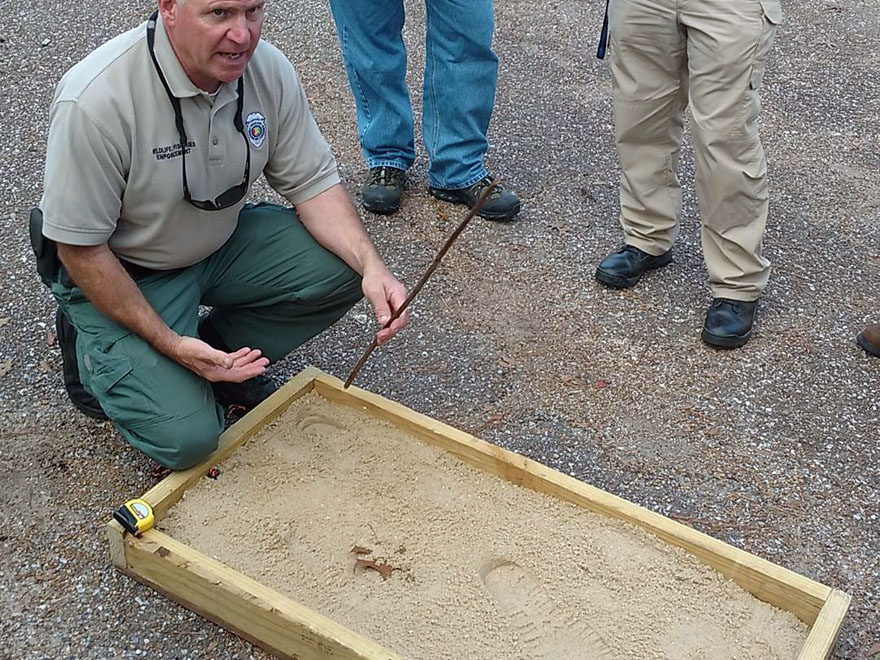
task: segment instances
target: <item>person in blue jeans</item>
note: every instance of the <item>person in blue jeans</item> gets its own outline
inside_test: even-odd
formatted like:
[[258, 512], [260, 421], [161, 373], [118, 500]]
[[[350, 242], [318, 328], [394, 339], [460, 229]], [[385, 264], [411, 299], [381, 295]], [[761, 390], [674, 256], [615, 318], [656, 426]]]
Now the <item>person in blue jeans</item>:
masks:
[[[486, 136], [494, 103], [498, 61], [491, 47], [493, 32], [493, 0], [426, 0], [426, 43], [422, 121], [423, 139], [430, 161], [428, 176], [429, 192], [439, 199], [472, 207], [491, 179], [482, 162], [488, 145]], [[395, 212], [399, 207], [407, 170], [414, 161], [413, 115], [405, 80], [407, 58], [402, 33], [405, 17], [403, 0], [329, 0], [349, 82], [355, 102], [359, 140], [370, 175], [361, 190], [363, 206], [371, 212], [386, 214]], [[520, 211], [520, 202], [512, 192], [497, 186], [478, 213], [489, 220], [510, 220]]]

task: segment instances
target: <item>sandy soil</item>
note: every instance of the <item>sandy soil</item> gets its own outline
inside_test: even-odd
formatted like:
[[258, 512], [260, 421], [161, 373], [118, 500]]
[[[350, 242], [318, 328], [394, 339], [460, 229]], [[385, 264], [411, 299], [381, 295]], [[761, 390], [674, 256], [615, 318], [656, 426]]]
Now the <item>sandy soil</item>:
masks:
[[[792, 615], [761, 602], [691, 556], [625, 523], [608, 519], [488, 475], [384, 422], [311, 394], [295, 402], [286, 413], [223, 463], [219, 480], [203, 479], [160, 525], [173, 536], [412, 660], [454, 659], [485, 660], [642, 660], [646, 659], [793, 660], [806, 639], [807, 628]], [[384, 577], [376, 570], [356, 565], [359, 558], [392, 568]]]

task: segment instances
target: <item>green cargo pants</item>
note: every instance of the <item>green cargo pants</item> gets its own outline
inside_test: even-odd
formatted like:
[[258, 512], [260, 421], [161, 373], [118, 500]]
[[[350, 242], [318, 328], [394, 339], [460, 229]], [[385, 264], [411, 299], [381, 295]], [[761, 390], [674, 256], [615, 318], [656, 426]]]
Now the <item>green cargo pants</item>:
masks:
[[[197, 336], [199, 304], [211, 306], [210, 323], [227, 346], [258, 348], [273, 362], [333, 324], [361, 298], [360, 277], [337, 257], [318, 244], [305, 229], [292, 209], [270, 204], [246, 205], [240, 214], [237, 229], [223, 247], [204, 260], [187, 268], [154, 272], [137, 281], [140, 290], [169, 327], [180, 335]], [[81, 383], [96, 399], [122, 435], [133, 446], [170, 469], [182, 469], [194, 465], [215, 449], [224, 425], [223, 410], [215, 401], [210, 383], [153, 349], [149, 344], [97, 311], [77, 287], [69, 288], [56, 281], [51, 287], [56, 300], [77, 330], [77, 353]]]

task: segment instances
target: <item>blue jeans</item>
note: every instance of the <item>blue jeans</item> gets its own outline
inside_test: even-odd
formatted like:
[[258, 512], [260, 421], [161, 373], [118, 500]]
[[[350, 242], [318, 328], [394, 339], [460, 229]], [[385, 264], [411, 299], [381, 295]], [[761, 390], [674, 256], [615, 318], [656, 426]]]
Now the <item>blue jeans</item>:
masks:
[[[422, 123], [424, 143], [430, 160], [428, 176], [430, 186], [449, 189], [466, 188], [487, 175], [482, 161], [487, 148], [487, 131], [494, 103], [498, 60], [491, 47], [493, 32], [493, 0], [426, 0], [426, 43]], [[391, 166], [406, 170], [414, 161], [413, 116], [405, 81], [407, 56], [402, 36], [404, 9], [403, 0], [329, 0], [356, 109], [360, 145], [368, 167]]]

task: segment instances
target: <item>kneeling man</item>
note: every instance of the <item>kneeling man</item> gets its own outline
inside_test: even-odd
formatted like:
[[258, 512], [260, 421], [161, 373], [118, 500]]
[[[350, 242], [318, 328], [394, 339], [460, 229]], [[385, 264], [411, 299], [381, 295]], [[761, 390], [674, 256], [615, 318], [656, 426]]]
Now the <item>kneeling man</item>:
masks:
[[[164, 466], [177, 470], [193, 465], [214, 450], [224, 425], [223, 404], [255, 405], [275, 389], [263, 373], [268, 365], [332, 324], [365, 294], [383, 325], [407, 294], [380, 258], [338, 176], [335, 159], [317, 127], [293, 67], [277, 49], [262, 40], [263, 0], [159, 0], [158, 9], [146, 23], [105, 43], [64, 75], [52, 103], [43, 199], [31, 225], [43, 277], [59, 304], [57, 326], [64, 359], [65, 383], [76, 407], [95, 417], [109, 417], [128, 442]], [[296, 208], [244, 203], [251, 186], [260, 175]], [[407, 322], [404, 315], [377, 337], [386, 341]], [[211, 306], [211, 313], [199, 320], [199, 305]]]

